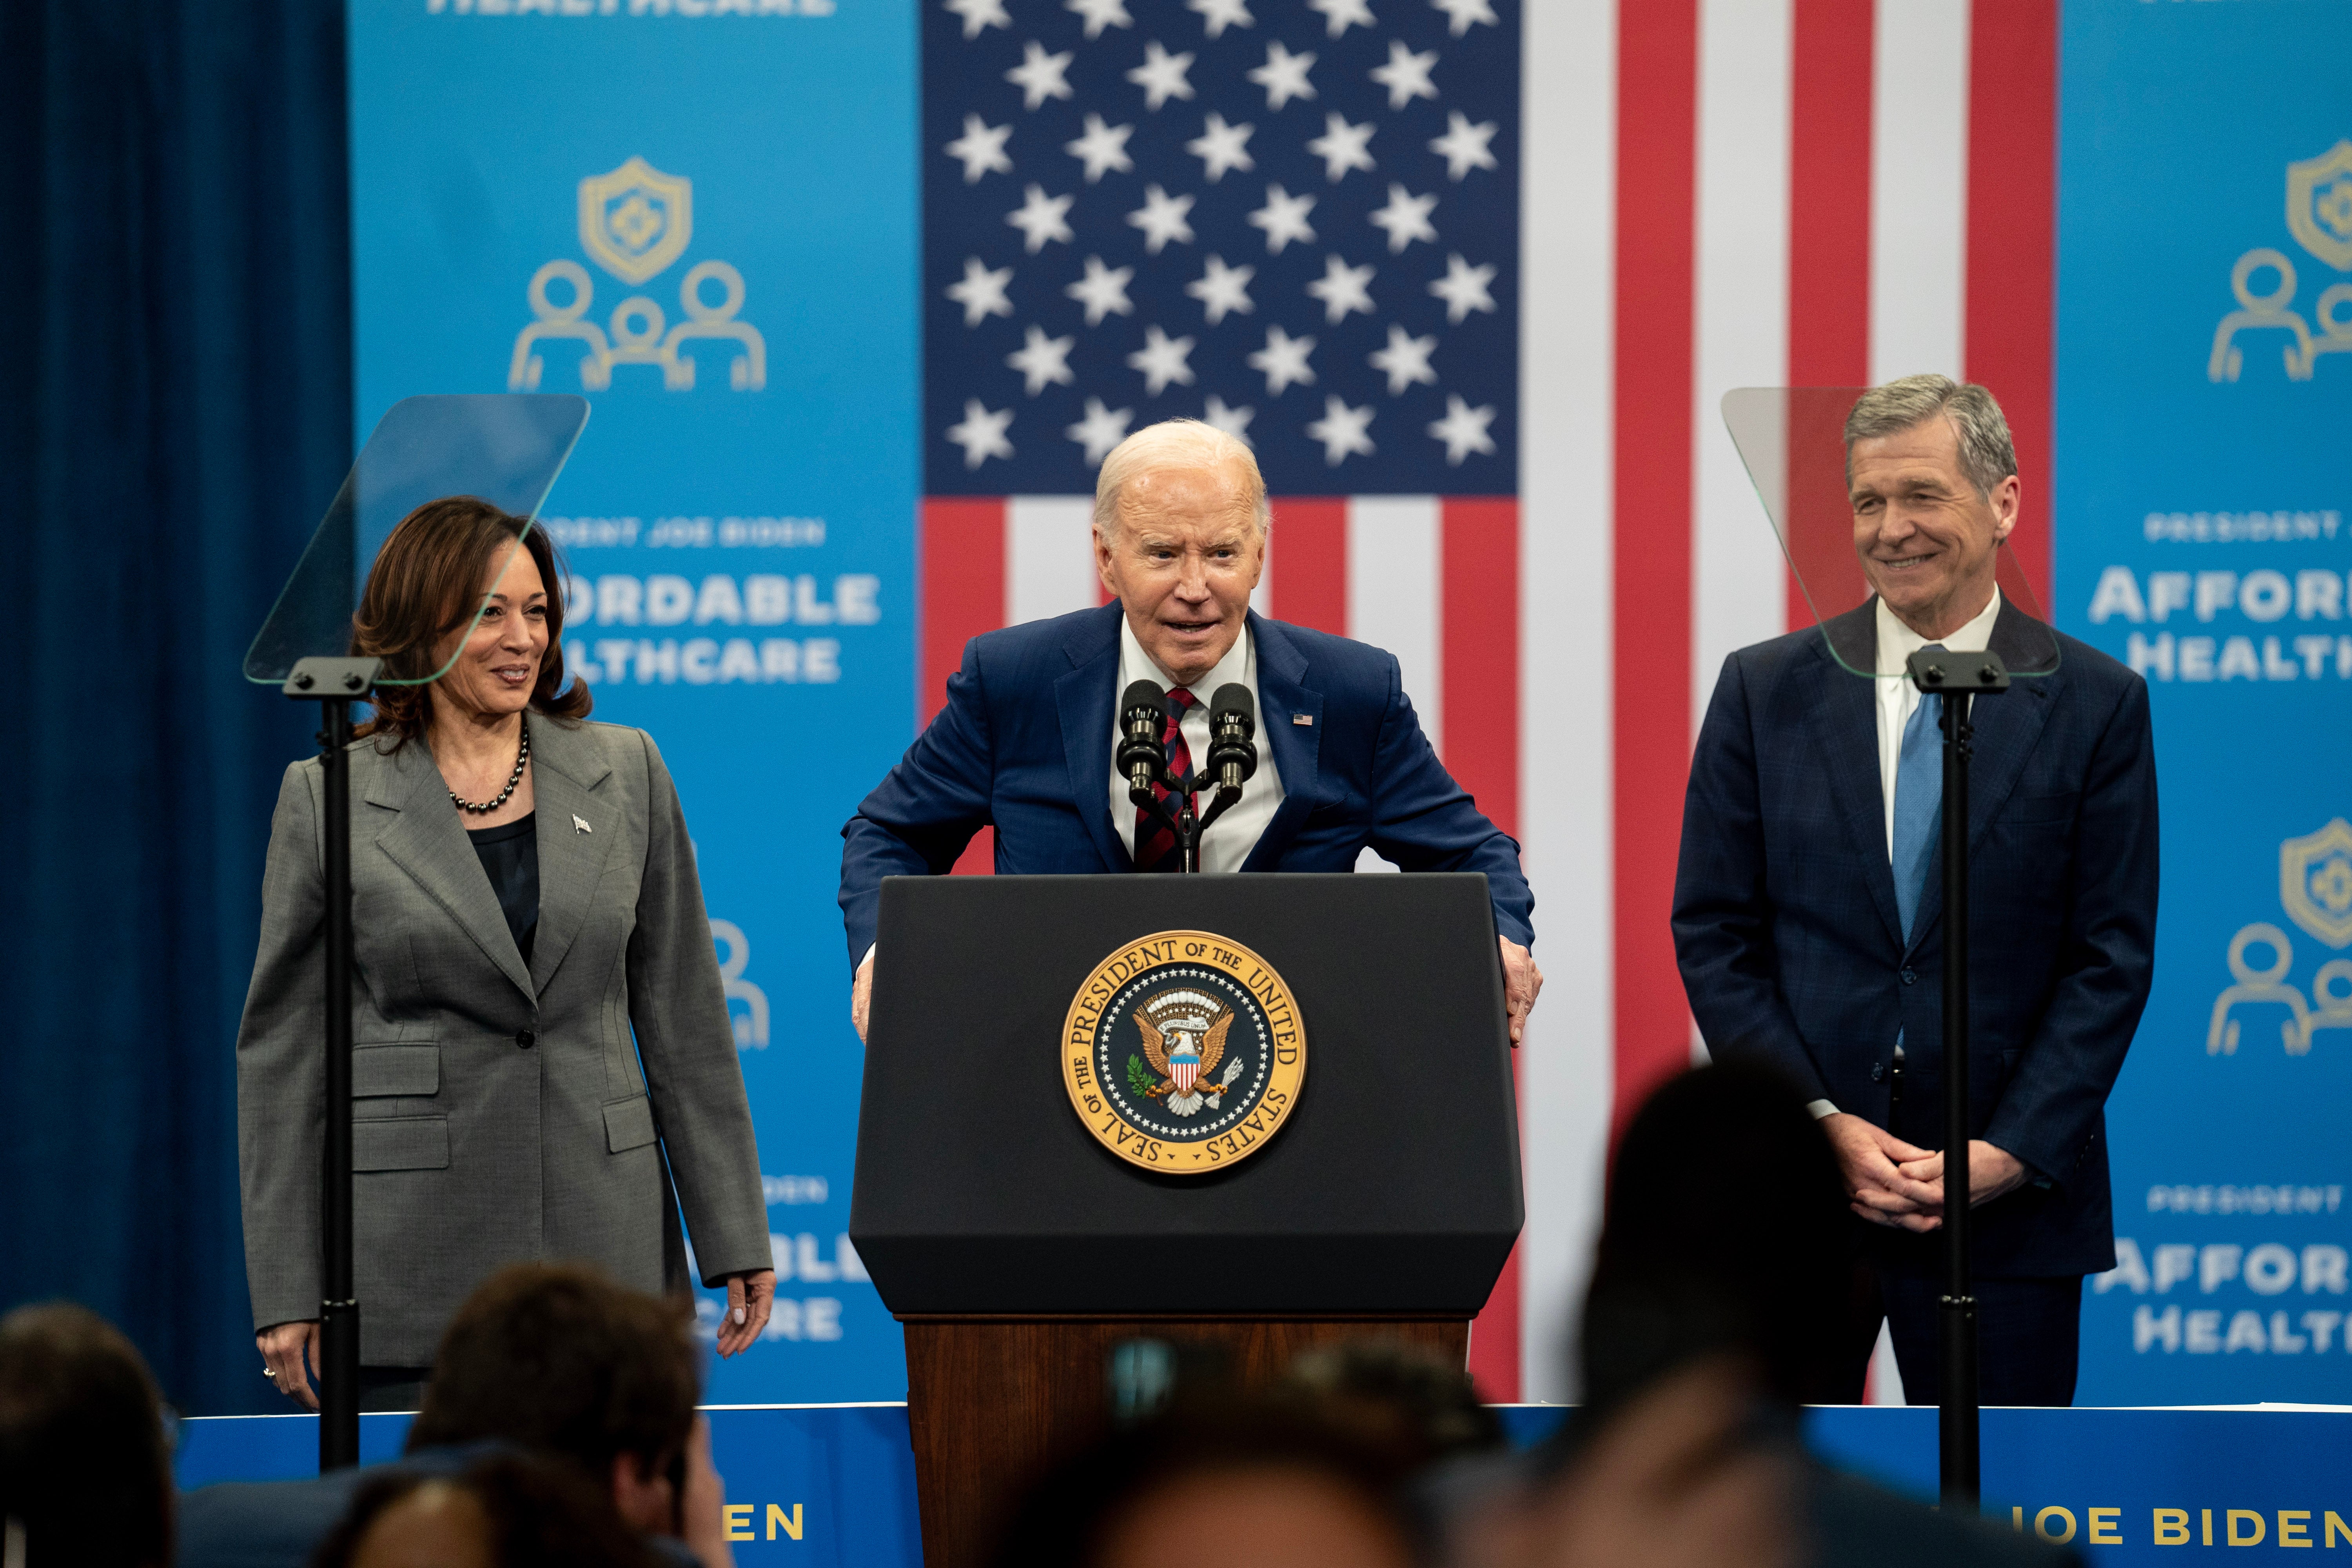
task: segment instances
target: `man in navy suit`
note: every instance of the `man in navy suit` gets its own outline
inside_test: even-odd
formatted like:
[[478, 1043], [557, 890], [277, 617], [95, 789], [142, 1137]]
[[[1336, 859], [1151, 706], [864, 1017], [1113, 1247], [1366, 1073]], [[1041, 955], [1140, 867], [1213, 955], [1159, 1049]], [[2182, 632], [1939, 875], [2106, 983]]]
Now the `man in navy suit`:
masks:
[[1257, 766], [1240, 800], [1202, 836], [1202, 871], [1349, 872], [1367, 847], [1405, 871], [1482, 871], [1488, 877], [1515, 1044], [1542, 982], [1530, 955], [1532, 900], [1515, 841], [1493, 826], [1444, 768], [1420, 727], [1393, 656], [1361, 643], [1260, 617], [1248, 605], [1265, 563], [1270, 505], [1250, 449], [1213, 426], [1177, 419], [1138, 430], [1107, 457], [1097, 476], [1094, 542], [1098, 574], [1116, 604], [985, 634], [968, 644], [944, 707], [845, 826], [840, 895], [854, 968], [853, 1020], [865, 1036], [880, 882], [887, 875], [945, 874], [982, 826], [995, 827], [995, 870], [1013, 874], [1169, 872], [1181, 868], [1173, 836], [1149, 814], [1141, 821], [1114, 760], [1118, 695], [1144, 678], [1170, 692], [1162, 739], [1178, 771], [1208, 752], [1208, 702], [1228, 683], [1249, 689], [1258, 712]]
[[2158, 808], [2148, 700], [2143, 680], [2118, 662], [2004, 604], [1994, 584], [1997, 547], [2015, 523], [2020, 487], [2009, 428], [1990, 393], [1938, 376], [1914, 376], [1871, 390], [1844, 427], [1856, 548], [1874, 598], [1820, 626], [1740, 650], [1727, 660], [1699, 736], [1688, 787], [1673, 916], [1678, 961], [1694, 1016], [1714, 1055], [1769, 1061], [1799, 1084], [1837, 1153], [1853, 1213], [1864, 1222], [1876, 1296], [1858, 1311], [1843, 1384], [1822, 1397], [1856, 1401], [1883, 1315], [1909, 1400], [1932, 1403], [1939, 1389], [1937, 1331], [1943, 1192], [1941, 1058], [1940, 699], [1923, 699], [1901, 671], [1920, 647], [1997, 653], [2019, 677], [2005, 694], [1976, 700], [1968, 836], [1970, 872], [1970, 1191], [1984, 1403], [2069, 1405], [2075, 1382], [2082, 1276], [2115, 1264], [2104, 1108], [2149, 990], [2158, 890]]

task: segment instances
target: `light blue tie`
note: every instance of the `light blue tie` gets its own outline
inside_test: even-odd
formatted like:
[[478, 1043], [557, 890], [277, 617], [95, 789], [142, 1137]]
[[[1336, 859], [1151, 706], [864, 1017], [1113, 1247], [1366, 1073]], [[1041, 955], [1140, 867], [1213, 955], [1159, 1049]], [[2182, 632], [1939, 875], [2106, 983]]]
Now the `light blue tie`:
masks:
[[[1938, 845], [1943, 787], [1940, 721], [1942, 697], [1924, 693], [1903, 731], [1895, 784], [1892, 865], [1905, 942], [1909, 943], [1927, 874]], [[1945, 651], [1941, 644], [1929, 644], [1922, 651]]]

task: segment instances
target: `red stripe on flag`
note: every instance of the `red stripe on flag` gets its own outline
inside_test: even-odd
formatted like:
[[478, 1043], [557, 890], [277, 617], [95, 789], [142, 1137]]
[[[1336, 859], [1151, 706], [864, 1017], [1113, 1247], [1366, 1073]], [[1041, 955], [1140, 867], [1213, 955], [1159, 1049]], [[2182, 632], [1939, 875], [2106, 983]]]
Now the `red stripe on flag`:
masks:
[[[1441, 620], [1444, 762], [1454, 779], [1472, 794], [1486, 815], [1507, 833], [1517, 835], [1519, 761], [1518, 502], [1506, 499], [1446, 500], [1443, 501]], [[1521, 1298], [1518, 1253], [1515, 1247], [1474, 1326], [1468, 1367], [1484, 1399], [1516, 1403], [1521, 1396]]]
[[1614, 342], [1612, 677], [1614, 1089], [1612, 1135], [1655, 1082], [1689, 1062], [1690, 1021], [1672, 948], [1668, 918], [1690, 744], [1692, 435], [1697, 14], [1696, 0], [1620, 0]]
[[[1869, 371], [1874, 0], [1793, 0], [1790, 120], [1789, 384], [1793, 387], [1845, 387], [1867, 384]], [[1790, 628], [1811, 625], [1814, 610], [1792, 572], [1785, 586], [1786, 623]], [[1793, 531], [1801, 567], [1819, 598], [1829, 584], [1822, 579], [1834, 560], [1806, 560], [1801, 545], [1813, 532], [1801, 527]], [[1822, 478], [1801, 464], [1787, 477], [1791, 498], [1816, 492]], [[1802, 440], [1792, 418], [1792, 463], [1819, 446]], [[1817, 605], [1823, 615], [1851, 607], [1842, 602]], [[1843, 469], [1828, 481], [1840, 495], [1844, 489]]]
[[1348, 504], [1344, 498], [1289, 498], [1272, 500], [1274, 521], [1270, 541], [1271, 599], [1273, 618], [1340, 636], [1348, 635]]
[[1967, 376], [1994, 392], [2012, 429], [2022, 483], [2021, 515], [2011, 546], [2047, 614], [2051, 599], [2051, 478], [2058, 0], [1974, 0], [1971, 13], [1965, 356]]
[[[945, 703], [945, 682], [961, 666], [964, 646], [971, 637], [1003, 626], [1007, 617], [1005, 506], [1002, 500], [928, 498], [922, 502], [919, 554], [921, 585], [918, 713], [926, 726]], [[953, 868], [960, 874], [989, 872], [993, 863], [993, 829], [982, 829]]]

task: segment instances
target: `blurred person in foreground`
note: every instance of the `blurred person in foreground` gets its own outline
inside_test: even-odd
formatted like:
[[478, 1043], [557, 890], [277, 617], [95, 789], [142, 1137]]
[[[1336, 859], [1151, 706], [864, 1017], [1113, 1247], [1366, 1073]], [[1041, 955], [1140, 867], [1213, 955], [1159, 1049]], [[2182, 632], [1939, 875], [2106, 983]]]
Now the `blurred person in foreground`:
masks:
[[1832, 1469], [1806, 1454], [1799, 1438], [1799, 1403], [1837, 1375], [1851, 1296], [1869, 1286], [1848, 1225], [1837, 1160], [1797, 1089], [1769, 1068], [1738, 1063], [1705, 1067], [1671, 1080], [1645, 1103], [1626, 1131], [1613, 1167], [1580, 1342], [1586, 1403], [1558, 1438], [1532, 1459], [1529, 1483], [1466, 1532], [1459, 1562], [1480, 1568], [1570, 1568], [1630, 1563], [1716, 1568], [1932, 1568], [2067, 1563], [2074, 1555], [1983, 1520], [1943, 1513]]
[[1300, 1353], [1267, 1393], [1276, 1405], [1335, 1430], [1370, 1457], [1413, 1533], [1418, 1556], [1438, 1562], [1445, 1556], [1447, 1538], [1464, 1510], [1516, 1472], [1516, 1459], [1496, 1412], [1479, 1401], [1473, 1380], [1459, 1363], [1422, 1346], [1391, 1339], [1365, 1339], [1318, 1347]]
[[[383, 658], [385, 680], [349, 749], [353, 925], [353, 1216], [364, 1408], [415, 1409], [430, 1352], [465, 1295], [501, 1265], [545, 1257], [589, 1258], [622, 1282], [650, 1291], [688, 1288], [680, 1202], [704, 1283], [730, 1296], [719, 1353], [735, 1354], [758, 1337], [772, 1307], [773, 1276], [754, 1132], [688, 829], [672, 777], [644, 731], [588, 721], [588, 689], [563, 678], [561, 576], [547, 533], [483, 500], [452, 496], [419, 506], [391, 531], [372, 566], [353, 622], [352, 654]], [[323, 1089], [323, 765], [316, 756], [288, 767], [271, 827], [257, 954], [236, 1046], [241, 1193], [249, 1283], [264, 1372], [289, 1398], [316, 1408]]]
[[658, 1568], [663, 1560], [621, 1522], [609, 1499], [568, 1467], [517, 1453], [486, 1455], [453, 1477], [438, 1478], [406, 1469], [376, 1476], [361, 1490], [342, 1521], [320, 1545], [311, 1568]]
[[690, 1310], [681, 1298], [660, 1299], [624, 1288], [586, 1266], [531, 1264], [509, 1268], [486, 1281], [460, 1308], [445, 1332], [422, 1410], [409, 1429], [406, 1458], [394, 1465], [341, 1471], [311, 1480], [215, 1485], [182, 1500], [181, 1568], [299, 1568], [365, 1487], [388, 1475], [447, 1479], [492, 1452], [527, 1453], [561, 1462], [605, 1498], [618, 1519], [662, 1561], [701, 1568], [732, 1568], [723, 1521], [724, 1485], [711, 1462], [708, 1423], [695, 1414], [698, 1383]]
[[171, 1562], [174, 1525], [170, 1445], [157, 1389], [142, 1357], [124, 1336], [97, 1315], [77, 1305], [53, 1303], [19, 1308], [0, 1320], [0, 1561], [11, 1568], [158, 1568]]

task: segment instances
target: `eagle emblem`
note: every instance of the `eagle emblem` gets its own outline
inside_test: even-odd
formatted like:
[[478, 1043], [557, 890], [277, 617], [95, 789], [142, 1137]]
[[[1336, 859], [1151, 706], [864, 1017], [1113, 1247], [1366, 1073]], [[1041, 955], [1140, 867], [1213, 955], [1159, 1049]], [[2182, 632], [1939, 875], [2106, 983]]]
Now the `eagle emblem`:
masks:
[[[1129, 1058], [1129, 1081], [1136, 1092], [1161, 1100], [1171, 1114], [1189, 1117], [1205, 1107], [1220, 1109], [1223, 1093], [1242, 1073], [1244, 1063], [1237, 1055], [1227, 1062], [1227, 1037], [1236, 1016], [1233, 1008], [1197, 990], [1180, 988], [1160, 993], [1136, 1009], [1133, 1016], [1143, 1043], [1142, 1059]], [[1221, 1062], [1225, 1064], [1222, 1076], [1214, 1076]]]

